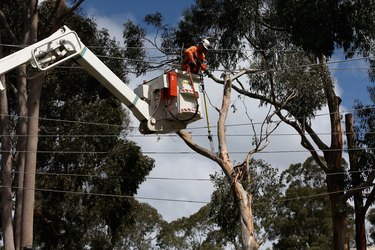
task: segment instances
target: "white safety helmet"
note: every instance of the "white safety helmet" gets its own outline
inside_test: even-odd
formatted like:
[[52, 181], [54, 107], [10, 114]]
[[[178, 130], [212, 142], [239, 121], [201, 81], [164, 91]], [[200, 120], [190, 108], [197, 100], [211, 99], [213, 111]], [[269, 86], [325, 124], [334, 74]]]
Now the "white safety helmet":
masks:
[[203, 47], [208, 50], [211, 46], [209, 40], [208, 39], [204, 39], [199, 43], [202, 44]]

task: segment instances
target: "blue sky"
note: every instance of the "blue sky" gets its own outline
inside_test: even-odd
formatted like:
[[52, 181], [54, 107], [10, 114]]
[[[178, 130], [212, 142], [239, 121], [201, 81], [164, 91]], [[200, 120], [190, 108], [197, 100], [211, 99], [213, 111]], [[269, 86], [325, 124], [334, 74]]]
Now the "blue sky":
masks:
[[349, 58], [348, 60], [344, 60], [344, 54], [342, 51], [338, 50], [332, 58], [331, 57], [330, 64], [331, 74], [336, 80], [341, 90], [339, 94], [342, 99], [343, 103], [349, 110], [352, 109], [355, 100], [360, 100], [367, 104], [371, 104], [367, 91], [367, 87], [375, 84], [369, 81], [368, 72], [368, 63], [360, 57]]
[[95, 9], [99, 15], [108, 15], [120, 17], [130, 17], [134, 18], [136, 22], [141, 22], [143, 17], [148, 14], [158, 12], [162, 14], [165, 19], [166, 23], [173, 25], [179, 20], [181, 16], [181, 12], [185, 9], [189, 7], [196, 2], [192, 0], [148, 0], [87, 0], [82, 5], [84, 9], [90, 12], [91, 10]]

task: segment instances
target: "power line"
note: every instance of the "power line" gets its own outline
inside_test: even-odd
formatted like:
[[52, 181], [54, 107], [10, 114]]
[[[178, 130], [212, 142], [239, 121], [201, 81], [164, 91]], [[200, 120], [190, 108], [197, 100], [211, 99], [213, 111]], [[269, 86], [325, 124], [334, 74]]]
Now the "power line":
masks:
[[[105, 58], [119, 60], [138, 62], [142, 62], [151, 64], [164, 65], [169, 65], [175, 67], [180, 67], [180, 64], [176, 64], [171, 62], [167, 62], [149, 61], [139, 59], [135, 59], [120, 57], [116, 57], [101, 55], [97, 55], [98, 58]], [[261, 69], [257, 72], [255, 73], [258, 74], [268, 72], [272, 72], [279, 71], [297, 69], [304, 68], [321, 66], [321, 64], [319, 63], [314, 63], [310, 64], [306, 64], [297, 66], [293, 66], [281, 68], [273, 69]], [[369, 56], [367, 57], [355, 58], [342, 60], [330, 61], [326, 63], [328, 66], [333, 64], [346, 63], [354, 61], [363, 60], [374, 59], [375, 57], [375, 56]], [[217, 69], [213, 71], [219, 71], [221, 72], [225, 70], [221, 70]], [[74, 67], [75, 69], [79, 68], [84, 69], [81, 67]], [[330, 68], [329, 70], [337, 70], [339, 69], [334, 69]], [[64, 68], [68, 69], [71, 67], [66, 67]], [[343, 70], [345, 69], [341, 69], [339, 70]]]
[[[217, 48], [212, 48], [208, 50], [211, 51], [237, 51], [242, 50], [240, 51], [257, 52], [277, 52], [296, 53], [305, 53], [306, 51], [295, 49], [253, 49], [249, 48], [249, 49], [244, 48], [240, 49], [225, 48], [221, 48], [215, 47]], [[121, 50], [130, 49], [134, 49], [138, 50], [140, 49], [151, 50], [155, 50], [160, 51], [160, 48], [154, 47], [129, 46], [123, 47], [125, 46], [116, 46]], [[12, 44], [8, 44], [0, 43], [0, 46], [7, 47], [21, 48], [20, 49], [27, 47], [27, 46], [19, 44], [18, 45]], [[97, 46], [87, 45], [86, 47], [94, 49], [110, 49], [113, 47], [105, 46]], [[181, 49], [185, 49], [186, 48], [176, 47], [164, 47], [161, 49], [170, 50], [177, 50], [181, 51]], [[335, 53], [340, 53], [344, 54], [348, 52], [357, 52], [354, 50], [350, 50], [346, 51], [335, 51]], [[367, 52], [368, 53], [373, 51], [368, 51], [364, 50], [363, 52]]]
[[[14, 138], [21, 137], [28, 137], [51, 138], [108, 138], [114, 137], [117, 138], [119, 137], [126, 138], [148, 138], [152, 137], [157, 138], [175, 138], [180, 137], [176, 134], [168, 134], [170, 135], [162, 134], [151, 134], [147, 135], [139, 134], [128, 134], [124, 136], [117, 134], [49, 134], [31, 135], [27, 134], [23, 135], [13, 134], [7, 135], [0, 135], [3, 137], [10, 137]], [[276, 137], [289, 136], [301, 136], [297, 133], [272, 133], [268, 135], [266, 134], [256, 134], [250, 133], [242, 134], [226, 134], [227, 137], [242, 137], [263, 136], [267, 136], [271, 137], [278, 136]], [[326, 136], [337, 135], [341, 135], [339, 134], [346, 135], [348, 134], [353, 135], [366, 134], [368, 135], [375, 134], [375, 132], [368, 132], [364, 131], [358, 132], [348, 133], [344, 130], [342, 133], [338, 133], [322, 132], [314, 133], [314, 135]], [[207, 134], [194, 134], [194, 137], [207, 137]], [[217, 137], [217, 134], [212, 134], [213, 137]]]
[[[367, 148], [345, 149], [347, 148], [339, 149], [332, 149], [328, 148], [328, 149], [321, 150], [323, 149], [307, 150], [308, 149], [302, 150], [280, 150], [260, 151], [256, 153], [261, 154], [271, 154], [294, 153], [300, 153], [317, 152], [315, 151], [324, 152], [337, 152], [341, 151], [345, 152], [354, 151], [375, 150], [375, 148]], [[28, 153], [49, 154], [108, 154], [110, 151], [56, 151], [40, 150], [34, 151], [22, 150], [16, 152], [21, 153]], [[185, 155], [198, 154], [194, 151], [142, 151], [143, 154], [152, 155]], [[229, 154], [248, 154], [250, 151], [230, 151]], [[5, 150], [1, 150], [0, 153], [14, 153], [14, 151]]]
[[[45, 172], [40, 172], [42, 171], [34, 172], [25, 172], [13, 171], [10, 173], [23, 174], [28, 175], [28, 174], [45, 176], [70, 177], [79, 177], [96, 178], [104, 180], [102, 181], [111, 180], [115, 180], [120, 178], [123, 179], [134, 179], [133, 177], [127, 176], [120, 176], [122, 175], [114, 176], [105, 176], [97, 174], [98, 175], [88, 174], [67, 173]], [[155, 177], [149, 176], [151, 177], [145, 177], [146, 180], [151, 180], [174, 181], [187, 181], [208, 182], [212, 182], [212, 180], [208, 178], [192, 178], [170, 177]], [[368, 173], [375, 171], [375, 169], [352, 170], [348, 169], [343, 171], [336, 172], [322, 173], [322, 175], [329, 176], [341, 175], [345, 175]], [[310, 174], [307, 176], [322, 176], [319, 174]]]
[[259, 203], [255, 202], [253, 204], [254, 206], [261, 205], [266, 205], [272, 203], [279, 203], [283, 202], [296, 200], [313, 198], [323, 196], [327, 196], [333, 194], [343, 193], [353, 191], [363, 190], [369, 188], [373, 187], [375, 186], [374, 182], [373, 184], [363, 187], [355, 187], [348, 190], [340, 190], [328, 192], [321, 193], [303, 196], [299, 196], [291, 198], [280, 199], [272, 200], [274, 201], [257, 202]]
[[[104, 176], [97, 174], [98, 175], [86, 174], [66, 173], [61, 173], [43, 172], [37, 171], [39, 172], [25, 172], [21, 173], [26, 175], [30, 174], [34, 175], [53, 176], [74, 177], [82, 177], [93, 178], [97, 178], [105, 180], [114, 179], [120, 179], [118, 178], [125, 179], [134, 179], [133, 177], [127, 176]], [[190, 178], [170, 177], [155, 177], [149, 176], [151, 177], [145, 177], [146, 180], [150, 180], [181, 181], [191, 181], [206, 182], [211, 181], [211, 179], [205, 178]], [[11, 172], [14, 173], [19, 174], [22, 172], [16, 171]]]
[[[162, 198], [152, 197], [134, 196], [117, 194], [99, 193], [88, 192], [80, 191], [74, 191], [54, 189], [37, 188], [31, 189], [27, 189], [23, 187], [11, 186], [7, 186], [1, 185], [0, 188], [7, 188], [27, 190], [32, 190], [42, 192], [49, 192], [69, 194], [78, 195], [87, 195], [112, 198], [138, 199], [142, 200], [163, 201], [172, 202], [193, 203], [202, 204], [208, 204], [211, 202], [207, 201], [188, 200], [180, 199]], [[300, 196], [289, 198], [282, 198], [274, 200], [261, 202], [256, 202], [252, 203], [253, 206], [266, 205], [272, 203], [279, 203], [288, 201], [297, 200], [308, 199], [323, 196], [327, 196], [333, 194], [343, 193], [352, 191], [363, 190], [369, 188], [374, 187], [375, 184], [371, 184], [364, 187], [356, 187], [346, 190], [340, 190], [328, 192], [314, 194], [310, 195]]]
[[145, 200], [162, 201], [176, 202], [189, 203], [205, 204], [210, 203], [205, 201], [188, 200], [178, 199], [160, 198], [152, 197], [134, 196], [117, 194], [99, 193], [90, 192], [76, 191], [63, 190], [53, 189], [47, 189], [41, 188], [27, 189], [23, 187], [11, 186], [13, 187], [1, 185], [0, 187], [3, 188], [9, 188], [27, 190], [32, 190], [42, 192], [48, 192], [61, 193], [77, 195], [99, 196], [100, 197], [118, 198], [133, 199]]
[[[163, 63], [159, 62], [149, 61], [148, 62], [144, 60], [133, 59], [121, 57], [117, 57], [102, 55], [97, 55], [98, 58], [106, 58], [120, 60], [124, 60], [142, 62], [154, 64], [161, 64], [161, 65], [165, 64], [169, 64], [171, 63]], [[340, 63], [344, 63], [354, 61], [362, 60], [366, 60], [375, 58], [375, 56], [366, 56], [368, 57], [355, 58], [340, 60], [333, 61], [329, 61], [328, 60], [327, 65]], [[294, 69], [308, 67], [320, 66], [322, 64], [318, 63], [313, 63], [315, 64], [298, 65], [300, 66], [290, 67], [284, 68], [271, 70], [272, 71], [276, 71]], [[269, 70], [266, 70], [262, 71], [257, 72], [259, 73], [271, 71]], [[14, 47], [18, 47], [15, 45], [10, 45], [10, 46]], [[5, 44], [0, 44], [0, 46], [5, 46]], [[218, 49], [218, 51], [223, 51], [223, 49]], [[90, 48], [90, 45], [86, 47]], [[235, 50], [233, 51], [237, 51], [239, 50]], [[138, 49], [142, 47], [137, 48]], [[174, 64], [170, 64], [172, 65], [174, 65]]]
[[[130, 126], [115, 124], [106, 123], [90, 122], [81, 121], [73, 120], [67, 120], [63, 119], [51, 118], [39, 117], [21, 116], [14, 114], [8, 114], [0, 113], [1, 116], [4, 116], [16, 118], [37, 119], [41, 121], [48, 121], [66, 123], [74, 123], [86, 125], [108, 126], [113, 127], [137, 129], [139, 127], [134, 127]], [[246, 126], [255, 125], [260, 125], [264, 123], [265, 122], [253, 122], [249, 123], [245, 123], [229, 124], [224, 125], [227, 127]], [[358, 111], [363, 110], [375, 109], [375, 105], [372, 106], [364, 107], [363, 108], [355, 109], [344, 111], [340, 111], [339, 114], [346, 114]], [[335, 113], [333, 112], [329, 113], [316, 114], [315, 117], [318, 117], [327, 116]], [[198, 127], [191, 127], [188, 129], [207, 129], [207, 127], [205, 126], [202, 126]], [[271, 121], [271, 123], [276, 123], [283, 122], [280, 120], [274, 120], [276, 121]], [[294, 119], [301, 119], [305, 117], [303, 117], [298, 117]], [[210, 127], [217, 127], [214, 125]]]

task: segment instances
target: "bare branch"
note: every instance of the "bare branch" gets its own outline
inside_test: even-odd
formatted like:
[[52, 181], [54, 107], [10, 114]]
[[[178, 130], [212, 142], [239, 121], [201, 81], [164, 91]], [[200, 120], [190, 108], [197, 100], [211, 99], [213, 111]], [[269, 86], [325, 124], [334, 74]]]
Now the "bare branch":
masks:
[[209, 77], [210, 78], [215, 81], [215, 82], [223, 85], [224, 83], [224, 81], [217, 78], [209, 71], [207, 69], [205, 72]]
[[262, 70], [258, 69], [254, 69], [248, 68], [250, 69], [243, 69], [235, 75], [232, 77], [231, 78], [232, 81], [244, 75], [244, 74], [248, 74], [260, 72]]
[[221, 166], [221, 161], [219, 157], [213, 152], [212, 151], [197, 144], [193, 141], [192, 136], [191, 134], [183, 130], [181, 130], [175, 133], [191, 148], [191, 149], [200, 154], [220, 164]]
[[304, 132], [299, 125], [295, 122], [293, 122], [288, 119], [286, 119], [279, 111], [278, 115], [281, 120], [287, 124], [293, 127], [298, 133], [301, 137], [301, 145], [310, 152], [310, 153], [319, 166], [324, 170], [322, 171], [328, 172], [328, 168], [325, 162], [321, 160], [321, 159], [313, 145], [311, 143], [306, 136]]
[[246, 96], [250, 98], [257, 99], [271, 104], [275, 106], [275, 107], [279, 107], [280, 105], [281, 104], [277, 103], [271, 99], [265, 96], [253, 93], [250, 92], [244, 89], [242, 89], [234, 85], [232, 85], [232, 88], [239, 93]]
[[217, 130], [218, 134], [219, 148], [220, 154], [227, 154], [228, 152], [226, 142], [225, 123], [229, 108], [230, 103], [231, 89], [232, 82], [230, 77], [226, 74], [224, 76], [224, 80], [225, 84], [224, 87], [222, 105], [220, 111]]
[[307, 132], [314, 142], [321, 150], [325, 150], [329, 148], [319, 137], [315, 131], [313, 130], [311, 126], [305, 123], [304, 125], [305, 129], [306, 133]]

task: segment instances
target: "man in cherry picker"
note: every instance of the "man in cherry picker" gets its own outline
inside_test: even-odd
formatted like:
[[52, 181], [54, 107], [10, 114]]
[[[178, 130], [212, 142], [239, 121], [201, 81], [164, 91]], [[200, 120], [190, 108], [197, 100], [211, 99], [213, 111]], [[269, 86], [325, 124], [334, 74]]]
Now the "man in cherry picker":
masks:
[[184, 54], [184, 58], [182, 63], [182, 67], [181, 69], [185, 71], [190, 70], [191, 73], [198, 74], [205, 71], [207, 67], [206, 60], [206, 54], [208, 50], [210, 47], [210, 43], [207, 39], [203, 39], [203, 40], [199, 42], [197, 46], [192, 46], [185, 50]]

